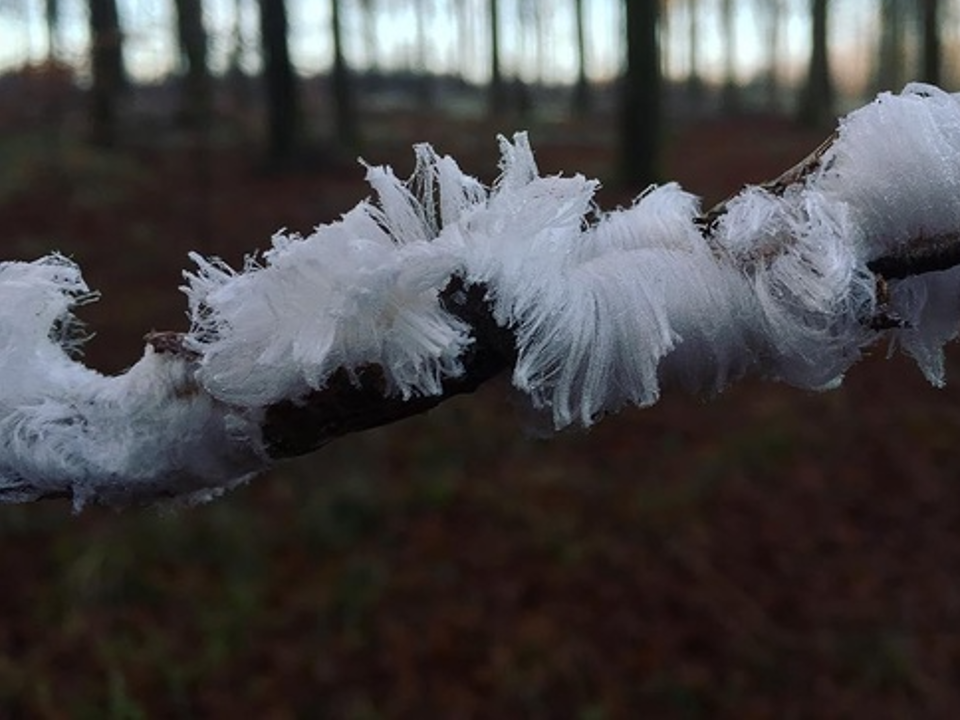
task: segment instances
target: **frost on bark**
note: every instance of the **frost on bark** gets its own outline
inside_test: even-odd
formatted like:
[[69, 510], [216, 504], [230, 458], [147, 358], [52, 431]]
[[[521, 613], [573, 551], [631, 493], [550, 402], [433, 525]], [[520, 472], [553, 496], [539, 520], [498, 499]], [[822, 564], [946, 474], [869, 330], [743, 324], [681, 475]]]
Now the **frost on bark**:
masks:
[[592, 201], [596, 183], [583, 177], [540, 176], [525, 135], [501, 140], [501, 177], [489, 188], [460, 171], [454, 160], [421, 145], [411, 180], [399, 181], [389, 168], [369, 168], [368, 179], [376, 196], [307, 237], [277, 234], [270, 249], [235, 270], [219, 260], [196, 256], [185, 287], [193, 326], [187, 334], [151, 333], [143, 358], [122, 376], [103, 377], [72, 358], [83, 337], [71, 311], [92, 297], [75, 264], [59, 256], [0, 264], [0, 488], [0, 499], [11, 502], [51, 497], [119, 505], [170, 499], [197, 501], [212, 498], [281, 458], [312, 451], [338, 437], [428, 410], [449, 397], [472, 390], [501, 372], [559, 427], [590, 424], [628, 404], [653, 405], [664, 390], [716, 391], [749, 372], [815, 390], [836, 387], [866, 347], [886, 339], [913, 357], [932, 384], [944, 383], [943, 345], [955, 337], [960, 323], [960, 98], [926, 85], [911, 85], [900, 95], [885, 94], [842, 120], [835, 134], [807, 159], [768, 184], [748, 188], [710, 211], [673, 183], [649, 189], [631, 207], [603, 214]]

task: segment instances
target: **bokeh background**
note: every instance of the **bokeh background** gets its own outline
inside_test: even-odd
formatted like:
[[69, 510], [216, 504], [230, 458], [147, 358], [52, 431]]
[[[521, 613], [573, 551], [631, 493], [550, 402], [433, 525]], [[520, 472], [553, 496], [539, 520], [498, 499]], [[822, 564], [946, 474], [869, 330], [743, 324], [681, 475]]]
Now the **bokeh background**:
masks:
[[[216, 502], [193, 508], [72, 511], [67, 502], [0, 507], [0, 718], [572, 718], [952, 718], [960, 714], [960, 453], [960, 390], [930, 388], [895, 348], [876, 347], [838, 390], [817, 395], [759, 381], [745, 381], [714, 399], [669, 395], [652, 409], [625, 411], [590, 430], [545, 437], [504, 380], [397, 425], [343, 439], [312, 456], [288, 462]], [[368, 194], [357, 157], [411, 171], [411, 142], [429, 141], [488, 183], [496, 178], [496, 134], [528, 128], [543, 172], [580, 172], [603, 179], [602, 206], [626, 204], [651, 181], [677, 180], [710, 203], [789, 168], [826, 137], [837, 114], [917, 78], [954, 88], [960, 79], [960, 3], [955, 0], [565, 0], [286, 0], [0, 0], [0, 234], [3, 259], [32, 259], [57, 249], [76, 259], [104, 300], [81, 310], [94, 332], [85, 359], [103, 372], [120, 372], [140, 355], [145, 331], [186, 328], [185, 302], [178, 290], [189, 249], [239, 262], [281, 228], [304, 232], [336, 218]], [[948, 352], [948, 378], [956, 380], [960, 355]]]

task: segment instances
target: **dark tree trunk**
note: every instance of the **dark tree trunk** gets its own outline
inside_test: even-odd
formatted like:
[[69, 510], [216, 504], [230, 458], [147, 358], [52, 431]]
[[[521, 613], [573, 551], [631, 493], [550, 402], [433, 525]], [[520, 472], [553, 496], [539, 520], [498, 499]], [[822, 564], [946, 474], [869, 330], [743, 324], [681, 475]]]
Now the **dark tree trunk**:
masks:
[[426, 0], [415, 0], [416, 30], [415, 59], [415, 73], [417, 100], [421, 109], [429, 109], [433, 106], [434, 96], [433, 78], [430, 67], [429, 51], [431, 38], [429, 37], [428, 30], [430, 16], [433, 10], [433, 3]]
[[584, 9], [584, 0], [574, 0], [577, 61], [577, 78], [573, 96], [573, 110], [575, 115], [582, 116], [588, 115], [591, 108], [591, 97], [589, 84], [586, 71], [586, 47]]
[[921, 78], [925, 82], [937, 85], [942, 84], [941, 59], [941, 43], [939, 23], [939, 16], [940, 4], [939, 0], [921, 0], [922, 6], [922, 57]]
[[688, 22], [688, 60], [689, 68], [686, 82], [688, 95], [694, 106], [698, 106], [702, 100], [704, 87], [699, 68], [700, 35], [699, 22], [699, 0], [687, 0]]
[[778, 67], [781, 56], [781, 38], [783, 26], [783, 5], [782, 0], [763, 0], [762, 5], [766, 14], [765, 21], [765, 31], [767, 55], [767, 65], [765, 82], [766, 88], [767, 104], [771, 110], [776, 111], [780, 110], [780, 85]]
[[49, 62], [56, 62], [59, 58], [59, 34], [61, 13], [60, 0], [45, 0], [44, 7], [44, 17], [47, 35], [47, 58]]
[[335, 131], [337, 142], [346, 148], [357, 149], [359, 145], [359, 136], [358, 119], [350, 71], [343, 54], [343, 39], [341, 17], [341, 0], [331, 0], [331, 15], [334, 56], [332, 75], [332, 86], [334, 98], [335, 122]]
[[658, 35], [659, 0], [624, 0], [627, 50], [625, 71], [621, 80], [621, 129], [620, 177], [625, 184], [642, 187], [657, 180], [659, 167], [658, 159], [661, 128], [661, 74]]
[[501, 70], [500, 55], [500, 31], [499, 0], [489, 0], [489, 23], [491, 42], [490, 54], [491, 72], [489, 91], [489, 107], [492, 114], [501, 114], [506, 108], [506, 94]]
[[798, 116], [801, 122], [809, 126], [820, 126], [831, 122], [835, 119], [833, 86], [830, 74], [827, 42], [828, 34], [828, 0], [811, 0], [812, 26], [812, 47], [806, 84], [801, 93]]
[[185, 75], [181, 101], [181, 118], [185, 125], [192, 128], [205, 127], [209, 120], [210, 110], [210, 77], [207, 63], [208, 47], [208, 36], [203, 23], [203, 11], [202, 0], [175, 0], [178, 40], [185, 68]]
[[91, 41], [91, 64], [92, 76], [90, 116], [92, 142], [99, 147], [110, 147], [116, 145], [118, 138], [118, 119], [120, 98], [126, 83], [122, 52], [122, 37], [116, 0], [89, 0], [89, 25]]
[[[877, 61], [876, 89], [881, 90], [899, 89], [907, 79], [906, 17], [908, 9], [903, 0], [881, 0], [879, 53]], [[915, 0], [909, 0], [912, 4]]]
[[735, 56], [737, 44], [734, 1], [730, 0], [722, 0], [721, 11], [721, 16], [723, 28], [724, 58], [724, 80], [721, 92], [721, 106], [725, 112], [734, 113], [740, 111], [740, 90], [736, 77]]
[[360, 0], [363, 18], [362, 38], [367, 47], [369, 67], [367, 73], [377, 79], [381, 74], [380, 52], [378, 52], [377, 19], [378, 8], [376, 0]]
[[261, 41], [264, 65], [264, 79], [266, 92], [269, 152], [271, 160], [280, 164], [285, 164], [292, 160], [300, 144], [301, 121], [299, 88], [290, 59], [287, 38], [288, 27], [285, 0], [259, 0]]

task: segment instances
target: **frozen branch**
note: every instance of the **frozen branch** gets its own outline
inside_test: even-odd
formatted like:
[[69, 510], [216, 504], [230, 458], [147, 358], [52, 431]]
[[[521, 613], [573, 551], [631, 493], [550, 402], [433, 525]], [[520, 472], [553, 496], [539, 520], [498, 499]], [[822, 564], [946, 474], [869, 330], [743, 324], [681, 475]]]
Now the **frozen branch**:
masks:
[[340, 436], [424, 412], [453, 395], [469, 392], [501, 372], [560, 428], [573, 423], [588, 425], [628, 404], [651, 405], [665, 386], [713, 392], [749, 372], [807, 388], [834, 388], [867, 346], [887, 338], [915, 358], [930, 382], [943, 384], [943, 346], [957, 334], [960, 314], [960, 99], [929, 86], [911, 85], [900, 95], [886, 94], [840, 121], [837, 132], [805, 160], [769, 184], [751, 187], [704, 214], [695, 198], [672, 184], [648, 190], [630, 207], [603, 214], [593, 204], [594, 180], [540, 176], [524, 134], [501, 142], [501, 179], [489, 190], [427, 146], [417, 147], [418, 166], [409, 182], [398, 181], [388, 168], [369, 168], [368, 178], [377, 196], [305, 238], [278, 233], [271, 249], [236, 272], [221, 261], [192, 256], [198, 268], [186, 277], [193, 328], [188, 333], [148, 335], [145, 357], [120, 377], [102, 377], [70, 357], [79, 340], [71, 309], [90, 297], [76, 266], [58, 255], [0, 268], [0, 501], [70, 497], [78, 508], [87, 502], [122, 504], [169, 499], [204, 500], [244, 481], [276, 459], [309, 452]]

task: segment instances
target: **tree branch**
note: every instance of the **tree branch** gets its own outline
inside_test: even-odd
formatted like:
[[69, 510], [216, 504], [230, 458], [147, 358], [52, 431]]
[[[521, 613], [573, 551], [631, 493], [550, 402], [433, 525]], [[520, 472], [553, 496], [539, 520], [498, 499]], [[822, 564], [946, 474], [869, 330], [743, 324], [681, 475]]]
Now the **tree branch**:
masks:
[[941, 348], [960, 327], [960, 198], [960, 105], [956, 97], [925, 86], [914, 86], [854, 113], [812, 154], [771, 182], [747, 189], [702, 214], [695, 199], [671, 185], [647, 192], [633, 207], [591, 219], [594, 184], [581, 178], [540, 178], [524, 137], [501, 143], [503, 176], [490, 191], [424, 146], [413, 179], [402, 184], [386, 169], [370, 168], [369, 180], [379, 196], [307, 238], [277, 236], [272, 250], [239, 272], [200, 257], [186, 288], [194, 326], [189, 333], [150, 333], [144, 358], [121, 377], [103, 378], [70, 358], [71, 307], [90, 295], [75, 266], [62, 258], [0, 265], [0, 376], [11, 379], [0, 393], [0, 502], [70, 497], [78, 508], [89, 501], [120, 505], [168, 499], [206, 500], [245, 480], [274, 460], [312, 452], [336, 438], [428, 411], [450, 397], [469, 392], [506, 370], [515, 385], [560, 425], [593, 422], [625, 404], [656, 403], [661, 385], [716, 389], [750, 371], [812, 389], [835, 386], [865, 346], [889, 334], [911, 353], [932, 382], [942, 382]]
[[[483, 286], [465, 286], [462, 278], [455, 277], [442, 295], [444, 305], [471, 326], [475, 342], [465, 357], [465, 374], [446, 380], [442, 394], [406, 399], [386, 395], [382, 369], [369, 365], [352, 374], [339, 370], [324, 388], [295, 401], [285, 401], [267, 408], [263, 432], [271, 458], [282, 459], [311, 453], [339, 437], [385, 425], [426, 412], [452, 397], [473, 392], [487, 381], [509, 370], [516, 358], [515, 338], [509, 330], [496, 324]], [[877, 258], [867, 264], [882, 289], [881, 307], [885, 306], [887, 297], [886, 282], [960, 266], [960, 235], [960, 231], [931, 238], [918, 237], [894, 253]], [[775, 179], [760, 186], [779, 197], [793, 186], [802, 185], [810, 175], [820, 167], [821, 158], [837, 137], [835, 132], [811, 154]], [[707, 239], [726, 210], [729, 198], [697, 218], [696, 223]], [[883, 330], [902, 327], [902, 321], [881, 311], [867, 320], [871, 329]]]
[[441, 394], [404, 399], [388, 394], [382, 368], [369, 364], [352, 373], [339, 368], [324, 387], [296, 400], [287, 400], [267, 408], [263, 427], [264, 439], [268, 455], [278, 459], [307, 454], [344, 435], [389, 424], [430, 410], [451, 397], [475, 391], [479, 386], [508, 369], [515, 358], [512, 335], [495, 323], [482, 286], [465, 286], [461, 278], [454, 277], [440, 296], [444, 307], [472, 327], [475, 340], [463, 355], [463, 375], [444, 379]]

